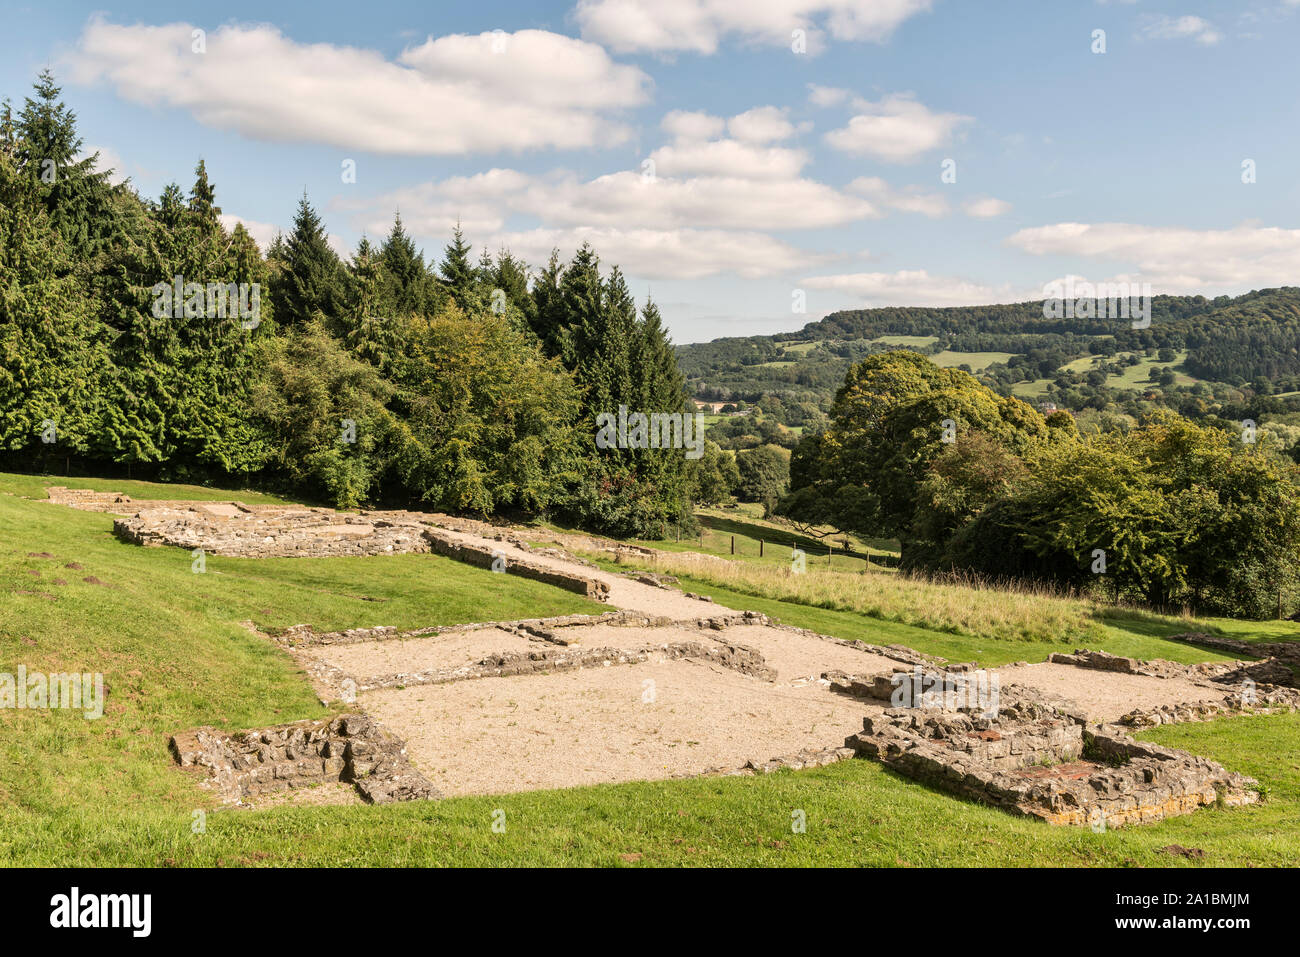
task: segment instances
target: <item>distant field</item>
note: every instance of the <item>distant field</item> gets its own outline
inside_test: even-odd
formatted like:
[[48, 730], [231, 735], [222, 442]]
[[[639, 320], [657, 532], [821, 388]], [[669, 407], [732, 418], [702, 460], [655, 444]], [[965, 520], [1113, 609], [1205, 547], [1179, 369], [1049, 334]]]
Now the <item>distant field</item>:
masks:
[[[1159, 369], [1176, 367], [1186, 359], [1187, 354], [1184, 350], [1178, 354], [1173, 362], [1164, 363], [1159, 361], [1154, 357], [1139, 356], [1140, 364], [1127, 367], [1122, 374], [1108, 376], [1106, 384], [1108, 388], [1139, 389], [1152, 384], [1151, 379], [1153, 372]], [[1200, 380], [1179, 372], [1175, 372], [1175, 383], [1181, 385], [1190, 385]]]
[[932, 345], [938, 341], [938, 336], [885, 335], [869, 341], [879, 344], [887, 345], [921, 347]]
[[[881, 568], [884, 561], [894, 565], [898, 556], [898, 543], [887, 540], [862, 540], [855, 536], [847, 536], [852, 554], [845, 555], [843, 543], [846, 536], [837, 535], [829, 539], [811, 537], [782, 524], [761, 519], [762, 506], [751, 503], [740, 503], [734, 508], [699, 508], [695, 513], [703, 529], [699, 537], [667, 540], [640, 540], [637, 544], [672, 552], [701, 552], [752, 564], [782, 568], [789, 567], [792, 560], [792, 546], [805, 550], [808, 567], [827, 568], [837, 572], [858, 573], [866, 567], [866, 554], [870, 551], [872, 568]], [[828, 544], [833, 544], [833, 550], [828, 555]], [[731, 551], [733, 538], [736, 552]]]
[[803, 355], [808, 353], [820, 343], [815, 339], [814, 341], [795, 343], [787, 343], [783, 344], [783, 348], [786, 353], [791, 353]]
[[930, 357], [935, 364], [947, 368], [954, 367], [964, 364], [969, 365], [974, 372], [978, 372], [995, 363], [1005, 363], [1016, 353], [998, 352], [961, 352], [945, 350]]
[[1017, 383], [1012, 386], [1012, 394], [1022, 399], [1040, 399], [1047, 394], [1047, 387], [1054, 381], [1046, 378]]

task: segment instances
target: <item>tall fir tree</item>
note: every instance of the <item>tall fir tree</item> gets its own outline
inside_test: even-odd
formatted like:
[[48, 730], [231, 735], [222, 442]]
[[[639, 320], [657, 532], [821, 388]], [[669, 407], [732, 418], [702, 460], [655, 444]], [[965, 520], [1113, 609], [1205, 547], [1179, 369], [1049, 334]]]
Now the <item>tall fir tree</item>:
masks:
[[445, 247], [443, 259], [439, 265], [440, 276], [445, 290], [453, 297], [462, 308], [466, 307], [476, 279], [475, 269], [470, 260], [471, 246], [465, 240], [459, 221], [453, 232], [452, 241]]
[[390, 289], [391, 308], [403, 316], [425, 313], [429, 306], [428, 274], [422, 252], [417, 250], [413, 241], [405, 231], [399, 214], [395, 215], [394, 224], [380, 251], [383, 271]]
[[332, 332], [341, 334], [344, 308], [343, 267], [339, 258], [329, 244], [324, 225], [304, 193], [297, 208], [292, 229], [283, 244], [282, 266], [272, 289], [272, 299], [279, 322], [283, 325], [318, 319]]

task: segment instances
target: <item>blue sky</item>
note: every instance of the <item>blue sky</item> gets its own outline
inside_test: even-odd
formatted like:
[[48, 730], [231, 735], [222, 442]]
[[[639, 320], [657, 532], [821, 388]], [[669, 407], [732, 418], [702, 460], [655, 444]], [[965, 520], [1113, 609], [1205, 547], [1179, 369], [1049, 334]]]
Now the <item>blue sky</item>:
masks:
[[[341, 249], [386, 232], [395, 207], [428, 254], [438, 254], [457, 218], [476, 247], [505, 245], [539, 265], [554, 244], [567, 257], [584, 238], [660, 303], [676, 342], [791, 330], [836, 309], [881, 305], [946, 305], [1039, 298], [1046, 283], [1072, 274], [1092, 281], [1149, 281], [1156, 292], [1219, 294], [1300, 282], [1298, 68], [1300, 0], [1135, 0], [577, 0], [523, 4], [482, 1], [474, 4], [344, 3], [258, 4], [136, 3], [9, 6], [0, 43], [0, 92], [19, 103], [41, 67], [54, 68], [87, 142], [149, 197], [173, 179], [188, 188], [197, 158], [204, 157], [222, 208], [264, 240], [288, 223], [305, 188]], [[356, 182], [343, 182], [346, 160], [355, 161]], [[1105, 30], [1105, 53], [1093, 52], [1097, 30]], [[955, 182], [943, 181], [944, 161], [955, 163]], [[1253, 160], [1254, 182], [1243, 182], [1244, 162]]]

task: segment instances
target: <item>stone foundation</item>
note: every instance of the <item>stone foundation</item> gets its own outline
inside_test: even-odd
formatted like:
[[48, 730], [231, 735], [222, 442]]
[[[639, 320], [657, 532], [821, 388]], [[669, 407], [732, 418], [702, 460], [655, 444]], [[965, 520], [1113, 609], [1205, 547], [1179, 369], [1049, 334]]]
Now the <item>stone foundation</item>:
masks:
[[298, 722], [264, 729], [227, 734], [206, 726], [172, 736], [169, 744], [174, 757], [182, 767], [202, 769], [210, 775], [207, 785], [216, 790], [224, 803], [244, 803], [262, 794], [333, 782], [353, 783], [363, 799], [371, 804], [441, 797], [429, 781], [409, 764], [403, 742], [364, 714], [349, 714], [327, 720]]
[[1033, 816], [1053, 824], [1115, 827], [1157, 821], [1215, 803], [1233, 806], [1258, 802], [1256, 782], [1192, 754], [1135, 741], [1117, 729], [1086, 730], [1081, 716], [1023, 702], [1001, 710], [996, 719], [954, 712], [936, 714], [914, 709], [893, 709], [864, 721], [864, 731], [845, 740], [859, 755], [877, 760], [907, 776], [1018, 815]]
[[434, 553], [484, 569], [492, 569], [552, 585], [597, 601], [607, 601], [609, 585], [593, 576], [516, 558], [502, 559], [494, 548], [463, 541], [436, 525], [434, 519], [447, 517], [404, 512], [339, 513], [331, 509], [271, 506], [250, 506], [239, 503], [167, 503], [142, 508], [116, 493], [96, 493], [50, 488], [51, 501], [109, 511], [129, 510], [135, 513], [114, 522], [114, 532], [124, 541], [146, 547], [173, 546], [225, 557], [323, 557]]
[[[1269, 658], [1262, 661], [1215, 662], [1186, 665], [1159, 659], [1147, 661], [1080, 649], [1071, 654], [1054, 653], [1048, 658], [1050, 662], [1118, 673], [1189, 680], [1217, 694], [1218, 699], [1165, 705], [1131, 711], [1120, 718], [1118, 723], [1130, 727], [1151, 727], [1167, 724], [1207, 720], [1232, 714], [1251, 713], [1280, 713], [1300, 710], [1300, 690], [1286, 686], [1287, 679], [1294, 679], [1294, 673], [1279, 658]], [[1255, 648], [1233, 639], [1225, 639], [1231, 645], [1243, 645], [1247, 649]]]

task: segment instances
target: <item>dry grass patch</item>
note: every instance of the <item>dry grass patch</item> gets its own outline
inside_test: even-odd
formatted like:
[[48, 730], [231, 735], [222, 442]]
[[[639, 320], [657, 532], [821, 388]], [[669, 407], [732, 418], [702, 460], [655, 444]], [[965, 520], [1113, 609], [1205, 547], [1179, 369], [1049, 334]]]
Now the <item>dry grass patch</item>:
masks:
[[1005, 587], [978, 581], [944, 582], [875, 571], [847, 574], [810, 567], [800, 574], [787, 567], [772, 567], [731, 561], [697, 553], [658, 553], [652, 558], [638, 557], [630, 563], [666, 574], [687, 576], [738, 592], [817, 607], [850, 612], [942, 632], [1017, 641], [1056, 641], [1100, 635], [1098, 617], [1115, 609], [1086, 598], [1061, 594], [1045, 587]]

